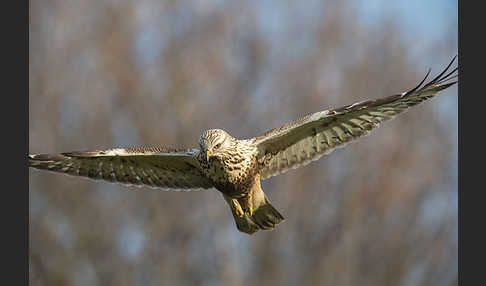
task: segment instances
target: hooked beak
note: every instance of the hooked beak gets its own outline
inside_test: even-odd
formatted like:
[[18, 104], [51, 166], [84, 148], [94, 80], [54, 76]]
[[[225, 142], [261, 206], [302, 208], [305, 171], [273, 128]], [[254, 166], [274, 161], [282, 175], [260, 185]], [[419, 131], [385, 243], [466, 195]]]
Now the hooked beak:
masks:
[[209, 157], [211, 156], [212, 152], [210, 150], [206, 150], [206, 158], [208, 163], [209, 161]]

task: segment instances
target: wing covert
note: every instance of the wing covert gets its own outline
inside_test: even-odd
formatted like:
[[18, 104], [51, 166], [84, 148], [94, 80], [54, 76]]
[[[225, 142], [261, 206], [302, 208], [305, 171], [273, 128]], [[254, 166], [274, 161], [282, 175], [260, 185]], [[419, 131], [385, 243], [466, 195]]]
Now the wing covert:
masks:
[[74, 152], [55, 154], [46, 154], [28, 155], [29, 161], [29, 167], [68, 174], [69, 175], [86, 177], [98, 180], [102, 180], [129, 185], [145, 185], [156, 188], [186, 189], [211, 188], [212, 184], [202, 173], [199, 163], [196, 157], [199, 151], [198, 149], [170, 149], [157, 147], [141, 148], [121, 148], [98, 151]]
[[343, 147], [348, 143], [365, 135], [385, 121], [393, 118], [410, 107], [418, 104], [438, 94], [438, 92], [456, 83], [449, 80], [456, 78], [457, 67], [444, 76], [456, 58], [454, 58], [444, 71], [428, 83], [421, 87], [430, 72], [430, 70], [418, 86], [404, 93], [373, 100], [360, 102], [334, 109], [327, 110], [308, 115], [302, 118], [271, 130], [258, 137], [253, 138], [254, 142], [258, 149], [258, 159], [261, 175], [263, 179], [285, 172], [291, 168], [295, 168], [309, 163], [334, 150], [339, 147]]

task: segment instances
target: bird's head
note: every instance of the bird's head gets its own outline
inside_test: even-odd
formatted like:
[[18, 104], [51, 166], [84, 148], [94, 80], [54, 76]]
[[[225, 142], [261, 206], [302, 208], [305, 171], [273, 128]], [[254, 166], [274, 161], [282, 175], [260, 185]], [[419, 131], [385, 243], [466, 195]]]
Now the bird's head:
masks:
[[227, 149], [231, 144], [234, 139], [228, 133], [223, 130], [219, 129], [211, 129], [204, 132], [199, 139], [199, 144], [201, 151], [206, 156], [206, 160], [209, 161], [210, 157], [219, 157], [222, 155], [223, 151]]

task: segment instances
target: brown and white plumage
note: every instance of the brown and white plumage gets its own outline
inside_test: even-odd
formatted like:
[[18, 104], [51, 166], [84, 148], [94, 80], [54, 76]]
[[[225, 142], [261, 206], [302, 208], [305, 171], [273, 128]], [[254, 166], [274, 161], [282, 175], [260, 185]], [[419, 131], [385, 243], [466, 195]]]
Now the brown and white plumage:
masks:
[[206, 189], [213, 186], [208, 178], [202, 175], [202, 170], [196, 157], [200, 150], [195, 149], [180, 150], [155, 147], [145, 148], [119, 148], [101, 151], [73, 152], [57, 154], [45, 154], [29, 155], [29, 167], [64, 173], [75, 176], [80, 176], [129, 185], [145, 185], [158, 188], [193, 189], [201, 188]]
[[422, 87], [429, 73], [418, 86], [406, 92], [378, 99], [356, 103], [339, 108], [317, 112], [269, 131], [255, 138], [239, 140], [220, 129], [207, 130], [198, 138], [199, 149], [137, 148], [120, 148], [101, 151], [75, 152], [56, 154], [28, 155], [30, 167], [125, 184], [145, 185], [163, 189], [207, 189], [213, 187], [220, 191], [230, 207], [238, 229], [243, 232], [251, 234], [261, 229], [272, 229], [285, 218], [273, 207], [261, 188], [260, 180], [279, 174], [306, 164], [365, 135], [385, 121], [393, 118], [409, 108], [435, 96], [440, 91], [456, 83], [456, 68], [447, 73], [455, 57], [444, 71]]
[[254, 143], [258, 149], [257, 157], [260, 165], [260, 172], [263, 179], [282, 173], [292, 168], [296, 168], [318, 159], [322, 156], [331, 152], [339, 147], [343, 147], [348, 143], [368, 134], [373, 129], [379, 127], [382, 122], [392, 119], [409, 108], [435, 96], [442, 90], [457, 82], [447, 82], [457, 76], [451, 76], [457, 71], [457, 67], [444, 76], [454, 61], [455, 57], [443, 72], [424, 86], [420, 87], [425, 81], [430, 71], [418, 86], [406, 92], [374, 100], [359, 102], [339, 108], [326, 110], [311, 114], [277, 128], [273, 129], [254, 139]]

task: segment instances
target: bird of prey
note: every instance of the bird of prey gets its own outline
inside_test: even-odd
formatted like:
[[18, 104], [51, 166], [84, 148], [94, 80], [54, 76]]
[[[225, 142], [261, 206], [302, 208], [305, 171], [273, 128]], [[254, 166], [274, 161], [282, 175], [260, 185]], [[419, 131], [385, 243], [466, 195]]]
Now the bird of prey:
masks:
[[393, 118], [410, 107], [436, 96], [438, 92], [455, 84], [457, 67], [448, 72], [456, 57], [447, 66], [435, 79], [422, 86], [430, 72], [430, 68], [424, 79], [414, 88], [403, 93], [368, 101], [359, 102], [339, 108], [326, 110], [314, 113], [269, 131], [257, 137], [242, 140], [234, 138], [224, 130], [214, 129], [204, 131], [198, 141], [198, 148], [176, 149], [162, 147], [122, 148], [94, 151], [28, 155], [29, 167], [131, 185], [145, 185], [162, 189], [207, 189], [214, 188], [220, 192], [231, 209], [238, 230], [251, 235], [261, 229], [266, 230], [274, 229], [284, 218], [272, 205], [261, 188], [260, 181], [285, 172], [291, 168], [297, 168], [317, 159], [333, 150], [365, 135], [385, 121]]

